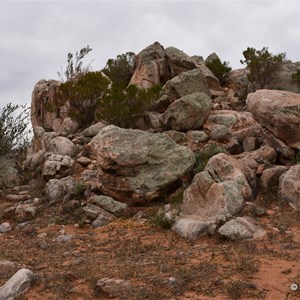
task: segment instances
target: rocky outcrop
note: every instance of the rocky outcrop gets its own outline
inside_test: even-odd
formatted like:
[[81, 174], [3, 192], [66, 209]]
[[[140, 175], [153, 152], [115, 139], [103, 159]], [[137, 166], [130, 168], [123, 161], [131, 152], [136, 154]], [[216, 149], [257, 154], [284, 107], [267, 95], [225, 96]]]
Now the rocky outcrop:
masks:
[[52, 153], [55, 154], [62, 155], [66, 155], [72, 157], [76, 156], [76, 155], [78, 152], [78, 150], [75, 144], [67, 138], [65, 137], [60, 136], [53, 138], [49, 143], [48, 148], [47, 150]]
[[286, 172], [280, 176], [279, 181], [279, 194], [280, 198], [286, 201], [296, 210], [300, 211], [300, 164], [299, 164], [292, 167]]
[[182, 176], [194, 165], [195, 161], [194, 155], [188, 148], [178, 145], [169, 138], [162, 134], [156, 134], [130, 129], [122, 129], [115, 126], [107, 126], [96, 135], [90, 143], [89, 146], [97, 157], [97, 161], [101, 171], [99, 174], [99, 189], [104, 193], [122, 202], [133, 203], [145, 203], [158, 198], [175, 185]]
[[170, 74], [169, 66], [166, 57], [163, 46], [156, 42], [149, 46], [140, 52], [135, 58], [134, 73], [129, 84], [131, 85], [135, 85], [141, 88], [149, 88], [157, 84], [162, 84], [166, 82], [169, 78]]
[[160, 112], [164, 112], [171, 103], [180, 98], [191, 94], [200, 92], [205, 94], [207, 94], [210, 98], [211, 94], [209, 90], [204, 76], [199, 68], [195, 70], [184, 72], [170, 80], [165, 84], [161, 92], [162, 96], [157, 102], [155, 106], [155, 109]]
[[202, 93], [194, 93], [183, 97], [177, 100], [170, 105], [164, 113], [160, 116], [159, 120], [161, 124], [164, 129], [183, 131], [199, 129], [203, 126], [204, 122], [208, 119], [211, 109], [211, 100], [206, 94]]
[[185, 190], [183, 198], [183, 203], [181, 207], [181, 213], [174, 224], [173, 229], [183, 236], [191, 240], [195, 239], [199, 236], [215, 230], [219, 222], [224, 221], [240, 212], [243, 208], [246, 201], [254, 199], [256, 188], [256, 183], [255, 174], [253, 170], [242, 162], [223, 153], [220, 153], [212, 157], [207, 164], [204, 171], [196, 175], [191, 185]]
[[43, 165], [42, 172], [43, 178], [48, 180], [52, 178], [61, 178], [65, 177], [71, 173], [71, 168], [72, 168], [74, 164], [74, 160], [69, 156], [49, 153], [49, 156], [47, 156]]
[[174, 47], [169, 47], [165, 49], [165, 53], [170, 67], [170, 71], [171, 78], [176, 76], [183, 72], [190, 70], [196, 69], [196, 64], [194, 60], [182, 51]]
[[63, 111], [67, 108], [62, 108], [58, 107], [56, 100], [57, 100], [57, 94], [59, 90], [60, 81], [52, 80], [40, 80], [35, 86], [32, 93], [31, 112], [31, 119], [32, 127], [40, 126], [44, 128], [48, 131], [54, 130], [53, 125], [55, 120], [58, 119], [62, 122], [62, 117]]
[[291, 92], [271, 90], [259, 90], [254, 93], [249, 94], [247, 98], [247, 104], [249, 109], [253, 116], [257, 121], [277, 138], [284, 142], [292, 148], [300, 150], [300, 95]]

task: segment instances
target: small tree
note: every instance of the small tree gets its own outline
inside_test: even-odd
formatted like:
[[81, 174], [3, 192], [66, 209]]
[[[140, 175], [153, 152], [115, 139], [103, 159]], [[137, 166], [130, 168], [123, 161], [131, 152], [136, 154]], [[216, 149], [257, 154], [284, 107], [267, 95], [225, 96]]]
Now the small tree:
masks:
[[206, 61], [206, 65], [219, 80], [221, 84], [224, 84], [224, 79], [226, 75], [230, 70], [231, 72], [231, 67], [229, 67], [229, 62], [224, 61], [223, 64], [219, 58], [216, 58], [212, 60], [207, 62]]
[[78, 74], [76, 73], [89, 72], [91, 63], [86, 66], [83, 66], [83, 61], [84, 57], [93, 49], [88, 46], [87, 44], [87, 46], [76, 52], [75, 57], [72, 53], [68, 53], [67, 58], [67, 66], [65, 72], [57, 72], [59, 77], [62, 81], [67, 81], [71, 79], [73, 75]]
[[283, 60], [286, 56], [285, 53], [282, 53], [275, 55], [269, 52], [267, 47], [263, 47], [262, 50], [257, 50], [253, 48], [247, 48], [243, 53], [245, 60], [241, 60], [240, 62], [248, 67], [250, 71], [248, 78], [252, 86], [252, 90], [262, 89], [271, 83], [271, 81], [275, 79]]
[[0, 110], [0, 157], [9, 154], [19, 154], [18, 152], [25, 149], [29, 143], [29, 132], [30, 134], [29, 126], [30, 108], [25, 105], [21, 105], [9, 103]]
[[133, 74], [134, 63], [134, 59], [135, 55], [133, 52], [128, 52], [125, 54], [118, 55], [116, 59], [109, 59], [106, 64], [105, 68], [101, 71], [105, 74], [111, 79], [114, 85], [118, 85], [123, 84], [128, 85]]
[[58, 105], [68, 105], [69, 109], [70, 117], [78, 122], [79, 126], [85, 126], [90, 124], [94, 119], [94, 114], [100, 99], [108, 90], [111, 82], [107, 77], [100, 72], [89, 72], [85, 74], [82, 74], [73, 80], [70, 80], [66, 82], [61, 84], [59, 88], [59, 92], [57, 96]]

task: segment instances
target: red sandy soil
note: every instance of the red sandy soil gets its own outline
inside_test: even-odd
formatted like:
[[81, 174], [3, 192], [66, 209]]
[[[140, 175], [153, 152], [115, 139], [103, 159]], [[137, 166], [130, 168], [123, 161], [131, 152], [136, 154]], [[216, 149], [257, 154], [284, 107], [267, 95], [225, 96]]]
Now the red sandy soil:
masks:
[[[179, 236], [174, 232], [162, 229], [148, 222], [154, 208], [137, 208], [144, 211], [147, 221], [145, 223], [131, 218], [122, 218], [104, 227], [93, 229], [86, 225], [80, 228], [68, 223], [68, 217], [73, 212], [63, 213], [59, 205], [46, 208], [26, 227], [14, 230], [8, 233], [0, 235], [0, 260], [9, 260], [29, 269], [37, 275], [29, 290], [17, 299], [23, 300], [100, 299], [202, 299], [256, 299], [283, 300], [300, 299], [300, 290], [294, 292], [289, 288], [292, 283], [300, 283], [300, 214], [294, 211], [287, 205], [278, 201], [269, 201], [267, 208], [269, 214], [259, 219], [268, 233], [260, 240], [236, 241], [229, 241], [217, 235], [203, 237], [192, 243]], [[125, 294], [114, 297], [99, 291], [96, 286], [97, 280], [107, 277], [129, 280], [132, 288]], [[65, 243], [55, 241], [60, 234], [73, 235], [72, 241]], [[0, 209], [9, 205], [4, 199], [0, 199]], [[8, 278], [0, 278], [0, 286], [6, 282]], [[258, 202], [267, 201], [261, 197]], [[9, 221], [15, 226], [14, 220]], [[173, 284], [171, 278], [175, 279]]]

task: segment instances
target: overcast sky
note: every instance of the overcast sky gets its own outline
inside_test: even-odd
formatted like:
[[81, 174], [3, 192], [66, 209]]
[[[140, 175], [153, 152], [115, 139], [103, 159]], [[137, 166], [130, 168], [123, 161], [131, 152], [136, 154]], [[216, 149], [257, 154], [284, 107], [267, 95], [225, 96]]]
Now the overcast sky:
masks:
[[243, 57], [242, 52], [248, 47], [261, 48], [266, 45], [272, 53], [286, 52], [287, 58], [293, 61], [300, 61], [300, 17], [300, 1], [256, 1], [250, 0], [228, 1], [65, 1], [0, 1], [0, 108], [8, 102], [19, 103], [30, 103], [32, 90], [36, 82], [41, 79], [58, 79], [57, 71], [66, 66], [66, 57], [68, 52], [75, 52], [88, 45], [93, 49], [87, 56], [86, 63], [93, 61], [92, 65], [93, 71], [102, 69], [108, 59], [129, 51], [137, 53], [157, 40], [165, 47], [175, 46], [189, 55], [200, 55], [206, 58], [210, 53], [215, 52], [235, 69], [242, 67], [239, 62]]

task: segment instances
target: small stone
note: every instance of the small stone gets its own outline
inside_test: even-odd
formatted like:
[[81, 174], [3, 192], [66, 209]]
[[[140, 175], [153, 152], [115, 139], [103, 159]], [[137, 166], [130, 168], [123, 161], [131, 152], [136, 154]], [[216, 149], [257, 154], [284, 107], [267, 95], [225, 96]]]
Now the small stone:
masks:
[[110, 297], [123, 296], [127, 294], [130, 291], [131, 285], [130, 281], [125, 280], [121, 279], [115, 279], [103, 278], [99, 280], [98, 280], [96, 284], [96, 288], [101, 292], [103, 292], [107, 294], [109, 294]]
[[0, 224], [0, 233], [6, 233], [12, 230], [12, 229], [11, 225], [7, 222]]
[[116, 217], [108, 212], [100, 208], [101, 210], [101, 211], [97, 217], [92, 223], [92, 227], [95, 228], [107, 225], [108, 224], [114, 220], [116, 219]]
[[76, 161], [83, 166], [85, 166], [89, 165], [92, 161], [92, 160], [86, 157], [82, 156], [80, 157], [76, 160]]
[[57, 242], [63, 243], [67, 243], [71, 241], [73, 237], [72, 235], [59, 235], [56, 239]]
[[102, 195], [98, 196], [97, 197], [96, 195], [92, 197], [92, 203], [96, 205], [113, 214], [118, 213], [125, 209], [128, 205], [124, 203], [117, 201], [116, 201], [112, 198], [111, 197]]

